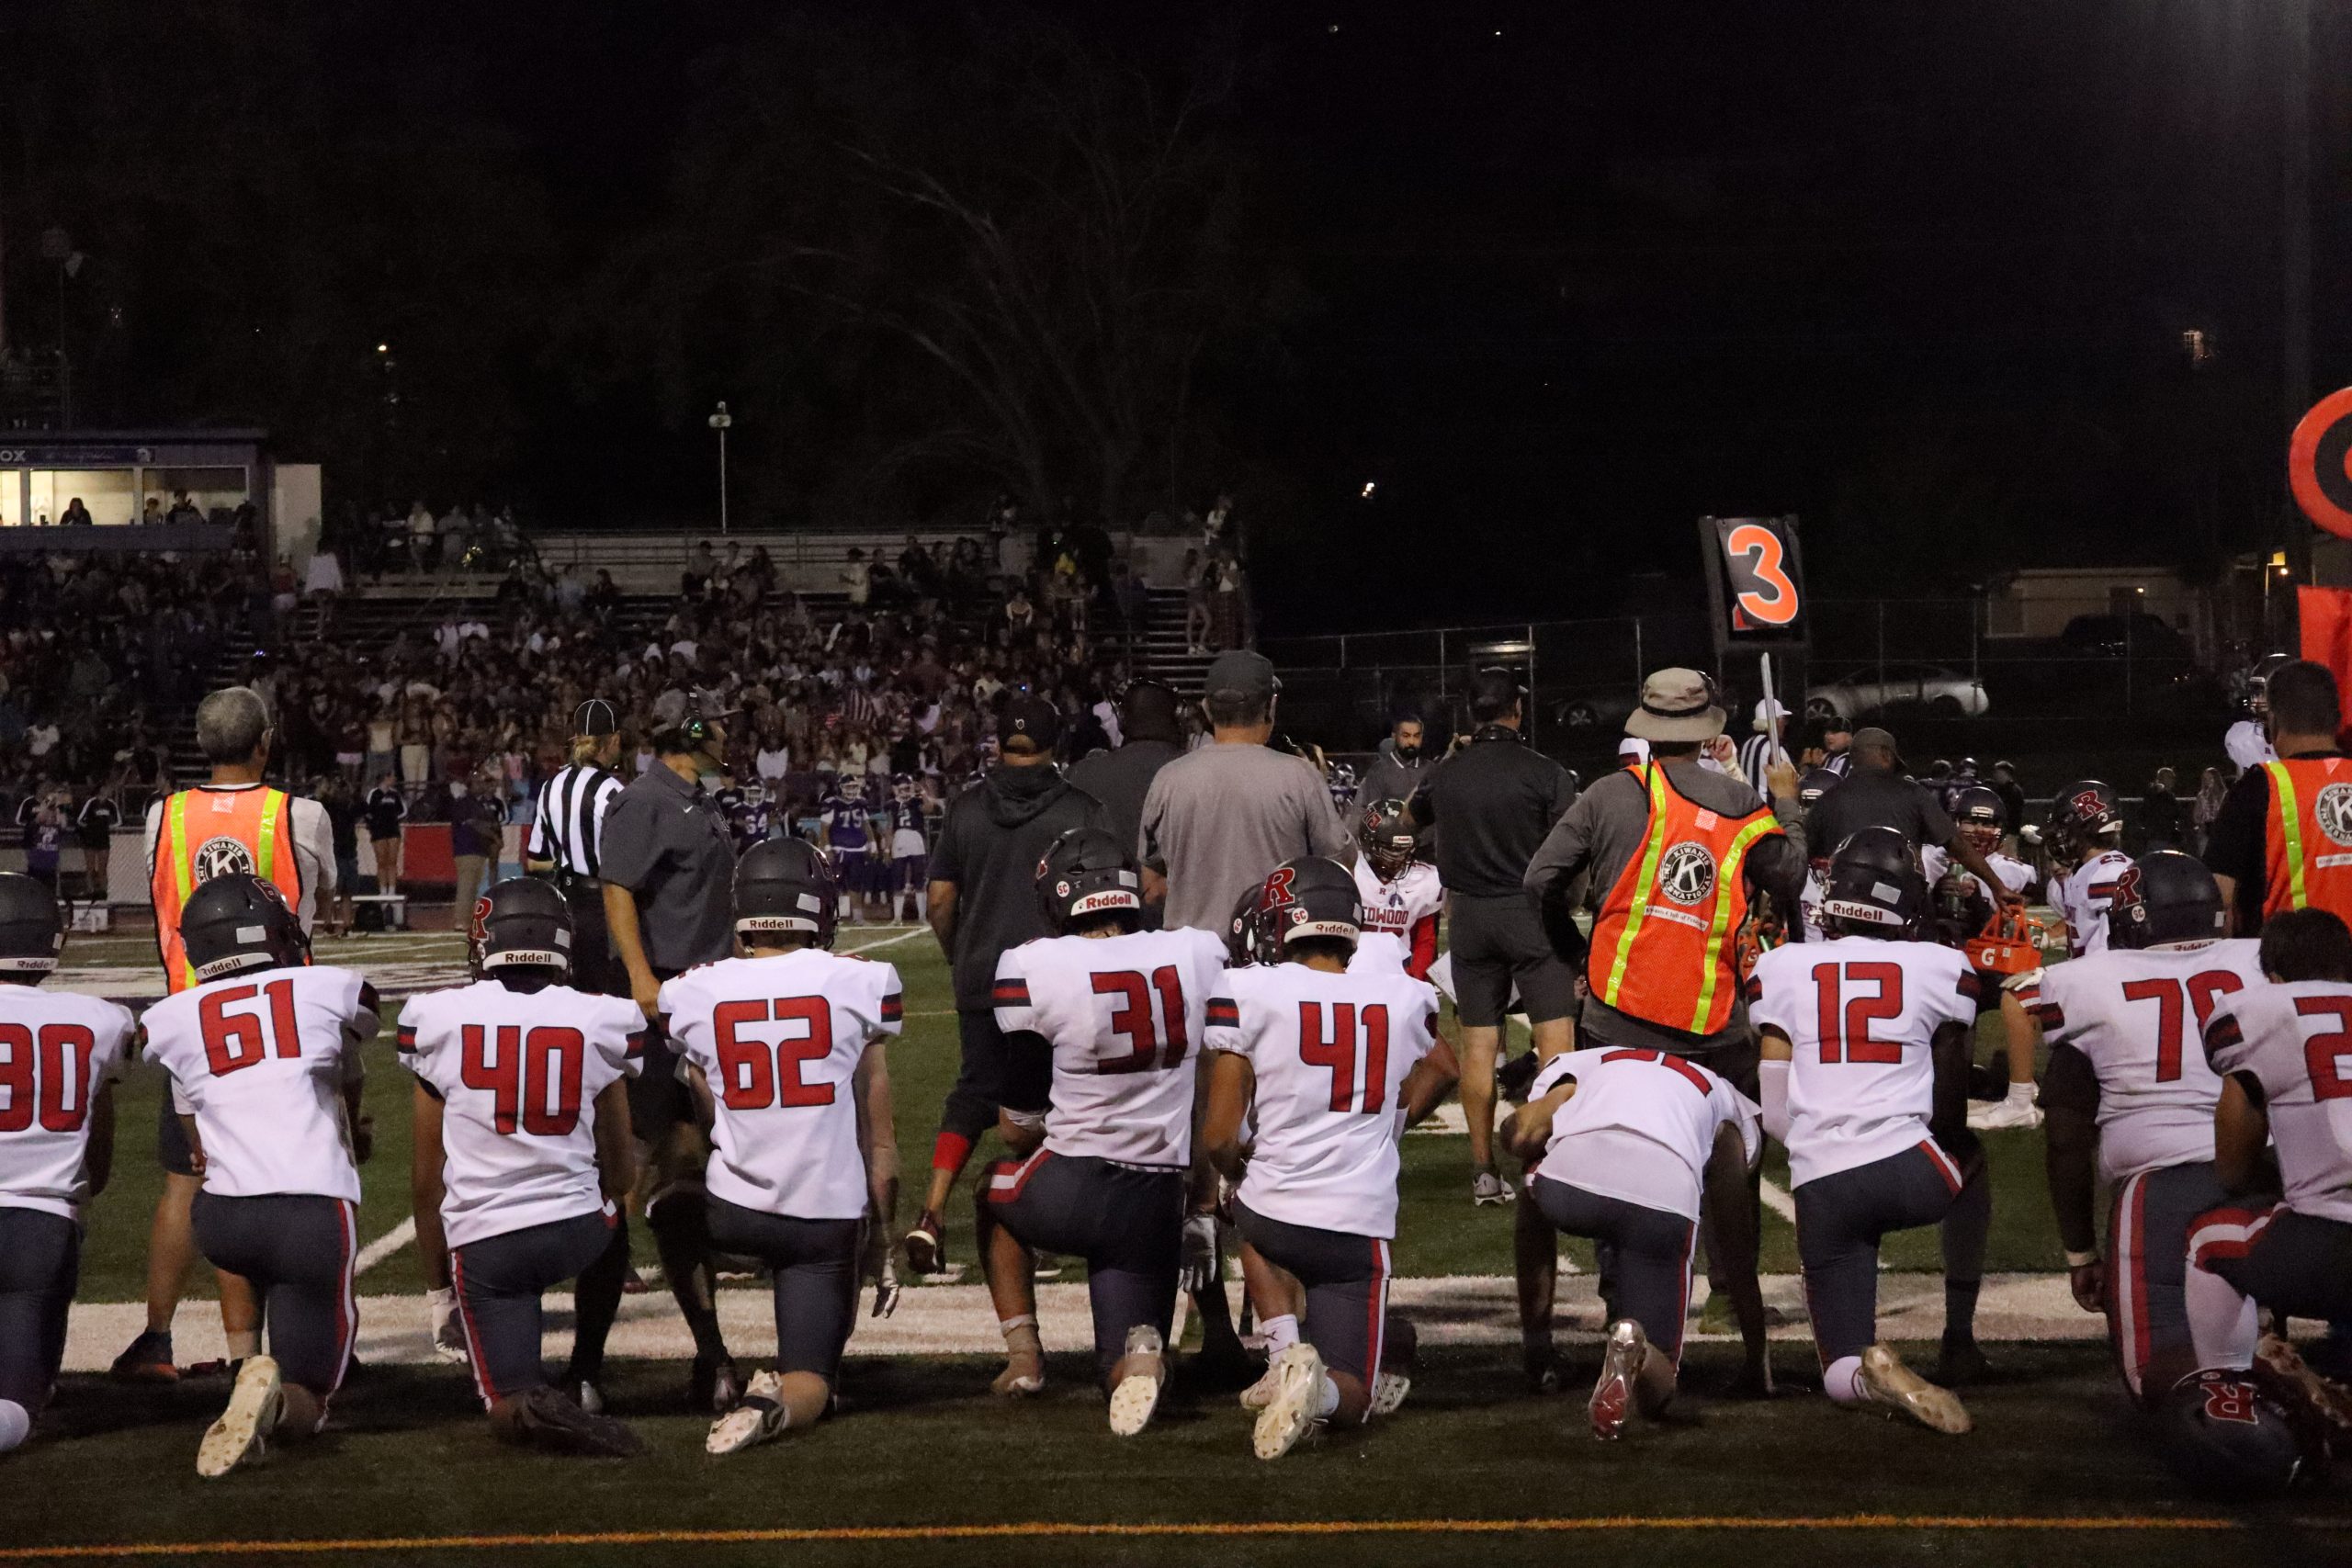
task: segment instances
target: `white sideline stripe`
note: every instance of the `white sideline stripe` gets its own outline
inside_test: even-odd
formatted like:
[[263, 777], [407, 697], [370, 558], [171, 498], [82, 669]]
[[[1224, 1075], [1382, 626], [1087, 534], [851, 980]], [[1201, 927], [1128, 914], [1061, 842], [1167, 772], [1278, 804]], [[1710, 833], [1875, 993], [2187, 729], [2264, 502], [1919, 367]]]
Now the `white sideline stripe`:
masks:
[[[1003, 1343], [983, 1285], [909, 1288], [895, 1316], [878, 1321], [860, 1314], [850, 1348], [859, 1355], [1001, 1355]], [[1520, 1343], [1514, 1281], [1507, 1277], [1403, 1278], [1392, 1281], [1390, 1303], [1415, 1319], [1423, 1343], [1449, 1346], [1517, 1347]], [[2103, 1339], [2106, 1319], [2075, 1307], [2064, 1274], [1988, 1274], [1979, 1303], [1978, 1333], [1984, 1341]], [[427, 1304], [419, 1294], [366, 1296], [360, 1305], [358, 1354], [370, 1364], [427, 1364], [433, 1360]], [[684, 1360], [692, 1355], [692, 1340], [664, 1292], [625, 1297], [609, 1347], [615, 1357]], [[1934, 1341], [1942, 1331], [1943, 1277], [1932, 1272], [1897, 1272], [1879, 1277], [1879, 1322], [1888, 1339]], [[145, 1324], [141, 1303], [77, 1304], [71, 1317], [64, 1369], [97, 1373]], [[723, 1330], [740, 1357], [764, 1357], [775, 1351], [773, 1301], [764, 1288], [727, 1288], [718, 1293]], [[1087, 1293], [1083, 1283], [1045, 1282], [1036, 1289], [1041, 1329], [1049, 1349], [1076, 1352], [1092, 1339]], [[1563, 1274], [1558, 1280], [1557, 1333], [1565, 1341], [1597, 1342], [1604, 1326], [1594, 1276]], [[218, 1309], [208, 1300], [184, 1302], [172, 1329], [184, 1363], [224, 1355]], [[1799, 1277], [1777, 1273], [1763, 1279], [1765, 1299], [1785, 1320], [1770, 1331], [1775, 1340], [1810, 1340]], [[568, 1355], [571, 1335], [571, 1296], [550, 1292], [543, 1352], [551, 1360]], [[1702, 1334], [1692, 1320], [1689, 1338], [1732, 1343], [1737, 1336]], [[1708, 1292], [1702, 1277], [1693, 1281], [1692, 1310], [1702, 1304]]]
[[355, 1262], [355, 1274], [364, 1274], [411, 1243], [416, 1235], [413, 1216], [403, 1219], [390, 1230], [361, 1248]]
[[894, 945], [927, 933], [931, 929], [927, 926], [918, 926], [900, 934], [845, 950], [845, 954], [856, 954]]
[[1760, 1182], [1760, 1198], [1764, 1206], [1770, 1209], [1784, 1221], [1793, 1225], [1796, 1219], [1796, 1212], [1792, 1196], [1788, 1191], [1770, 1180], [1765, 1179]]

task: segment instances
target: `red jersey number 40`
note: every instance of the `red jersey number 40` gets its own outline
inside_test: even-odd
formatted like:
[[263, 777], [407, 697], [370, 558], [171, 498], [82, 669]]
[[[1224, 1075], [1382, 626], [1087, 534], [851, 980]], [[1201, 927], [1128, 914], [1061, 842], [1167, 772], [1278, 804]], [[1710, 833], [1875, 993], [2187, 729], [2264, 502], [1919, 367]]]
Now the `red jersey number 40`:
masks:
[[493, 1125], [498, 1134], [559, 1137], [571, 1134], [578, 1122], [582, 1101], [584, 1036], [577, 1028], [548, 1025], [529, 1028], [510, 1024], [489, 1028], [469, 1024], [462, 1031], [461, 1080], [467, 1088], [492, 1095]]

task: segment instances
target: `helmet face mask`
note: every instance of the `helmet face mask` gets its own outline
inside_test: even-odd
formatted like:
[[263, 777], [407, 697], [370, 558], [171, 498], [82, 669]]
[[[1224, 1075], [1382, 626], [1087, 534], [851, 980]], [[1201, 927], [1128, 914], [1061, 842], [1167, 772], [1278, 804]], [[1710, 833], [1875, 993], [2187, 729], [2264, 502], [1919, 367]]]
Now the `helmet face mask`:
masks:
[[1384, 882], [1392, 881], [1410, 864], [1417, 846], [1417, 833], [1401, 800], [1385, 799], [1365, 809], [1357, 831], [1357, 844], [1377, 876]]
[[1981, 785], [1973, 785], [1960, 792], [1951, 811], [1958, 837], [1980, 854], [1988, 856], [1997, 851], [2006, 828], [2006, 810], [1998, 794]]

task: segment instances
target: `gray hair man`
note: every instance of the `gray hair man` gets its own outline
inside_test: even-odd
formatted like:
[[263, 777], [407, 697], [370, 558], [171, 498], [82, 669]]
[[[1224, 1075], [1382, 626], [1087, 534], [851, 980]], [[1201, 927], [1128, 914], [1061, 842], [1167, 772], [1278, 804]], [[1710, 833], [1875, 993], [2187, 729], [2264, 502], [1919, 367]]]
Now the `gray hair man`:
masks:
[[[144, 848], [167, 990], [175, 993], [196, 982], [178, 939], [179, 913], [198, 886], [221, 872], [246, 872], [271, 883], [295, 909], [306, 936], [338, 886], [332, 823], [320, 801], [292, 796], [264, 783], [274, 731], [266, 703], [248, 686], [213, 691], [198, 706], [195, 722], [198, 743], [211, 769], [206, 784], [155, 801], [145, 815]], [[159, 1100], [157, 1156], [166, 1176], [150, 1232], [146, 1328], [114, 1362], [115, 1376], [132, 1382], [175, 1379], [171, 1326], [187, 1275], [198, 1258], [191, 1208], [201, 1179], [171, 1095]], [[259, 1306], [245, 1280], [222, 1271], [218, 1274], [221, 1315], [232, 1360], [259, 1350]]]

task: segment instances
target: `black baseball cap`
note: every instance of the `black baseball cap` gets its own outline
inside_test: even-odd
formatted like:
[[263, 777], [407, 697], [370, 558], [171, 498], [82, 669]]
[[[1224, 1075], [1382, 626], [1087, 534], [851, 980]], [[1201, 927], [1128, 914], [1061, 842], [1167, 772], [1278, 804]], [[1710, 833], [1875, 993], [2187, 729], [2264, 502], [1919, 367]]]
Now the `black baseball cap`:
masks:
[[1033, 694], [1023, 694], [1011, 696], [1001, 708], [997, 729], [1000, 743], [1007, 743], [1015, 736], [1024, 738], [1039, 750], [1050, 750], [1058, 739], [1061, 720], [1058, 710], [1050, 700]]
[[1206, 671], [1204, 691], [1209, 694], [1229, 694], [1246, 699], [1266, 699], [1280, 691], [1280, 682], [1270, 661], [1262, 655], [1248, 649], [1231, 649], [1218, 654]]
[[610, 702], [602, 698], [589, 698], [576, 707], [572, 729], [575, 735], [594, 738], [610, 735], [618, 731], [619, 726], [616, 711]]

